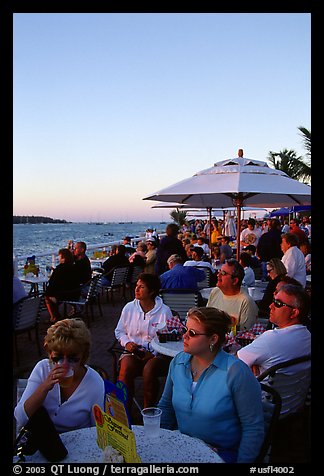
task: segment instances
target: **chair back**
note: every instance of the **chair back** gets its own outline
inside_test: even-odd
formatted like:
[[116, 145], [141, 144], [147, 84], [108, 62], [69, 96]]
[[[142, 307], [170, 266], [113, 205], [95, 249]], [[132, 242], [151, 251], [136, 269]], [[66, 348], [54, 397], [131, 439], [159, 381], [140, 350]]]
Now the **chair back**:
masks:
[[259, 463], [268, 462], [266, 459], [269, 454], [274, 434], [279, 420], [282, 402], [279, 394], [276, 390], [269, 386], [262, 383], [260, 383], [262, 392], [262, 400], [264, 419], [264, 439], [258, 455], [254, 463]]
[[205, 279], [197, 283], [198, 285], [198, 289], [208, 288], [211, 287], [212, 272], [208, 267], [204, 266], [194, 266], [198, 269], [204, 271], [205, 275]]
[[113, 288], [115, 287], [119, 287], [125, 285], [128, 275], [130, 266], [126, 266], [124, 267], [118, 267], [114, 268], [113, 273], [111, 280], [111, 284], [109, 287]]
[[86, 303], [97, 299], [99, 294], [101, 291], [101, 281], [102, 275], [99, 273], [94, 273], [92, 277], [91, 278], [89, 287], [86, 299]]
[[36, 297], [30, 297], [22, 300], [14, 310], [14, 331], [17, 332], [27, 330], [33, 328], [39, 322], [43, 298], [41, 295]]
[[310, 395], [311, 375], [311, 355], [306, 355], [276, 364], [265, 371], [257, 377], [258, 380], [265, 383], [275, 389], [280, 394], [282, 402], [280, 419], [285, 418], [290, 415], [295, 413], [304, 408]]
[[165, 304], [178, 313], [182, 322], [186, 320], [188, 310], [193, 307], [197, 307], [198, 305], [199, 293], [189, 289], [160, 289], [160, 296]]
[[139, 266], [131, 266], [130, 269], [129, 283], [133, 285], [135, 285], [137, 281], [138, 277], [143, 271], [143, 267]]

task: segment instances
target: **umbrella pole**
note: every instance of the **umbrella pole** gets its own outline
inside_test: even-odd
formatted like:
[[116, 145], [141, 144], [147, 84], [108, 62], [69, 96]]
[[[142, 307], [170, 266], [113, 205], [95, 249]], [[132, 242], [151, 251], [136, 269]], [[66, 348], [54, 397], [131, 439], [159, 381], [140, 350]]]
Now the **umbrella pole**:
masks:
[[237, 208], [237, 235], [236, 239], [237, 243], [236, 256], [237, 261], [239, 261], [240, 249], [240, 237], [241, 217], [241, 209], [243, 202], [241, 198], [240, 197], [234, 202], [236, 202], [235, 205]]
[[211, 255], [211, 212], [212, 208], [211, 207], [207, 207], [207, 211], [209, 224], [208, 231], [209, 246], [210, 252], [210, 257]]

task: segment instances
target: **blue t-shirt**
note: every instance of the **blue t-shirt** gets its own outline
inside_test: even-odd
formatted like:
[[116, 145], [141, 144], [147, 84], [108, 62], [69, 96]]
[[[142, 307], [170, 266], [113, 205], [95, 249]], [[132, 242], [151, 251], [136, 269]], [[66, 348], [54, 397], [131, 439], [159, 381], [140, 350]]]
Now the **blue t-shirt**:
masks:
[[258, 455], [264, 436], [264, 423], [260, 384], [246, 364], [234, 356], [220, 350], [212, 363], [201, 375], [194, 389], [192, 389], [192, 379], [190, 365], [191, 355], [184, 352], [177, 354], [171, 362], [163, 394], [158, 405], [162, 410], [161, 427], [171, 429], [178, 429], [183, 433], [200, 439], [213, 446], [217, 447], [221, 456], [231, 450], [233, 457], [231, 461], [241, 463], [252, 463]]
[[181, 288], [192, 289], [196, 291], [198, 290], [197, 282], [201, 281], [205, 279], [205, 275], [204, 271], [193, 267], [186, 267], [181, 264], [176, 264], [172, 269], [160, 275], [161, 285], [162, 289], [177, 289]]

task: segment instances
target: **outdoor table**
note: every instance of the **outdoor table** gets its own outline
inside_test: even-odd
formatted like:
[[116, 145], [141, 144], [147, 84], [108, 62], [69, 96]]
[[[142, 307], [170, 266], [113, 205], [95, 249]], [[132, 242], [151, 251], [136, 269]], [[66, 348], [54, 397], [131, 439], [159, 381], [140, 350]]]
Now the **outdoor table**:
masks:
[[150, 343], [150, 345], [153, 349], [161, 354], [171, 357], [173, 357], [183, 350], [183, 340], [177, 341], [168, 341], [164, 343], [160, 343], [158, 338], [156, 335]]
[[[161, 428], [159, 437], [148, 441], [145, 435], [143, 426], [133, 425], [132, 429], [135, 435], [137, 451], [141, 459], [142, 463], [223, 463], [222, 458], [205, 443], [200, 439], [191, 437], [182, 433], [177, 430], [173, 431]], [[103, 463], [103, 453], [97, 444], [97, 432], [95, 427], [90, 427], [72, 431], [60, 434], [62, 441], [68, 450], [68, 455], [58, 464], [71, 463]], [[34, 455], [26, 457], [25, 464], [34, 463], [44, 463], [48, 462], [38, 450]]]
[[49, 278], [47, 276], [43, 275], [38, 275], [40, 276], [23, 276], [18, 278], [24, 283], [30, 284], [31, 285], [29, 293], [30, 297], [32, 295], [38, 296], [39, 294], [39, 285], [42, 285], [43, 291], [44, 292], [45, 292], [48, 282]]

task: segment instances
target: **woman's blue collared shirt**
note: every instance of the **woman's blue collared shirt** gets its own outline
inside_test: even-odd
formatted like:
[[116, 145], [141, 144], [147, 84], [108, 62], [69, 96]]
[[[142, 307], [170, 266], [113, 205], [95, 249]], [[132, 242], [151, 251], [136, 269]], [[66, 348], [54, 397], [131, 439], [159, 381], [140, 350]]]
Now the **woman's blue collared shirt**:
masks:
[[192, 355], [182, 352], [175, 356], [170, 365], [169, 371], [163, 394], [158, 406], [163, 410], [161, 424], [163, 428], [178, 429], [183, 433], [199, 438], [221, 450], [232, 450], [237, 457], [237, 462], [253, 462], [259, 452], [264, 436], [264, 424], [260, 385], [248, 366], [244, 362], [232, 355], [220, 350], [211, 364], [201, 375], [193, 391], [190, 363]]

